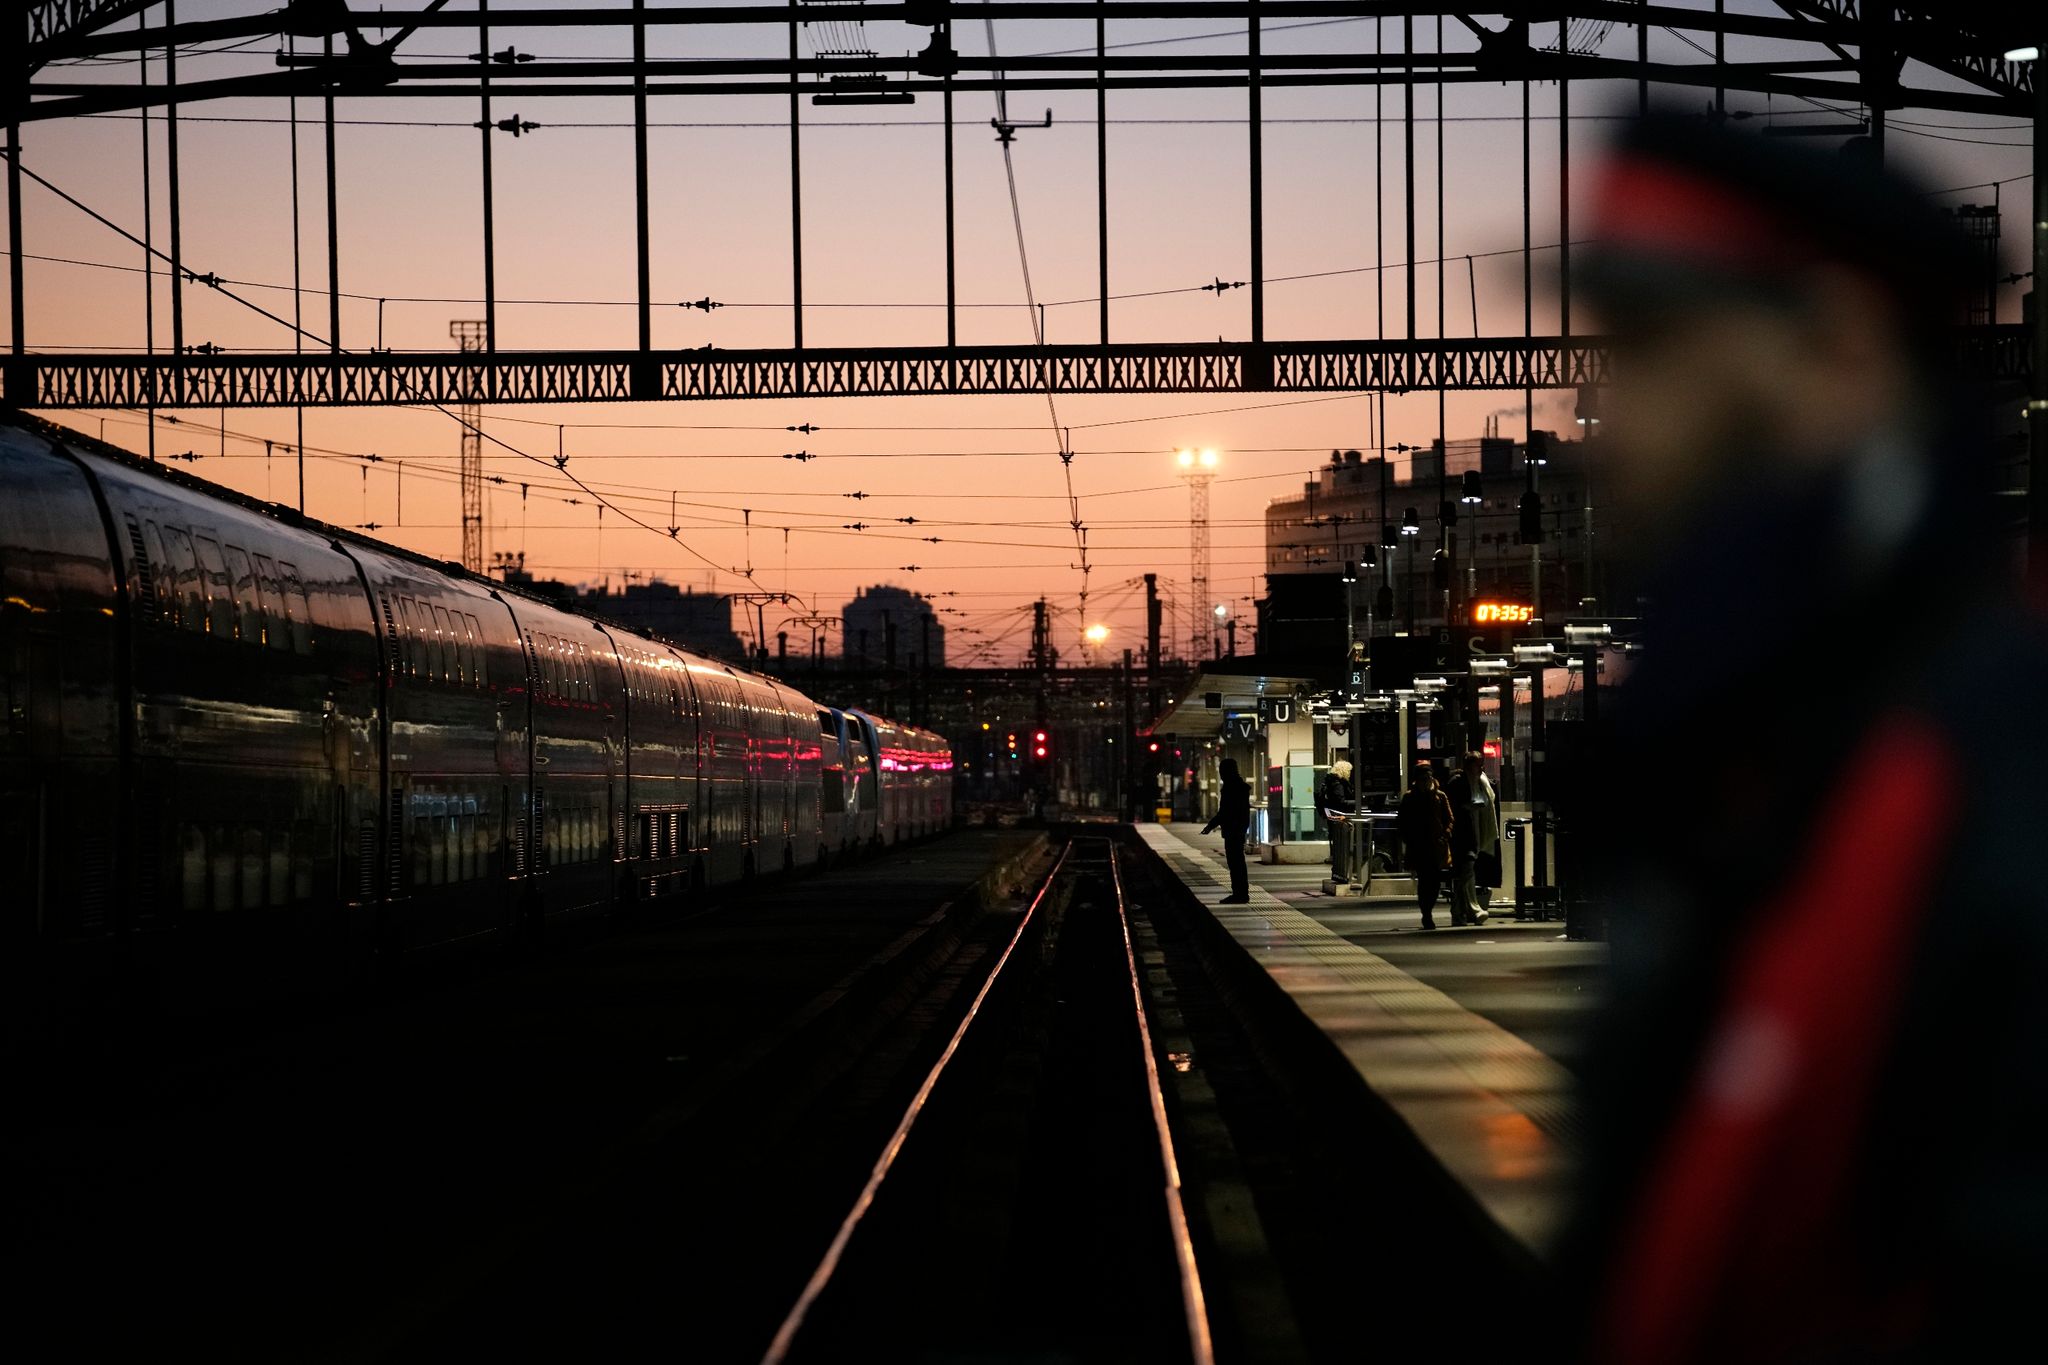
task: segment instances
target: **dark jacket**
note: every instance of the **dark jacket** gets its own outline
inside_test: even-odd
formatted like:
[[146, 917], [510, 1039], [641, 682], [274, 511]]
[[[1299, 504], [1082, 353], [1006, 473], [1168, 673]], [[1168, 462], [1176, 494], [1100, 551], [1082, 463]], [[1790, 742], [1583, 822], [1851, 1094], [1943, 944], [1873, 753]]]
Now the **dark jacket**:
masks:
[[1412, 786], [1397, 808], [1397, 818], [1403, 846], [1404, 864], [1411, 871], [1449, 868], [1452, 859], [1451, 840], [1452, 814], [1450, 805], [1441, 788], [1418, 786]]
[[1241, 777], [1235, 779], [1225, 776], [1222, 780], [1218, 811], [1205, 828], [1205, 832], [1220, 827], [1228, 833], [1241, 837], [1248, 829], [1250, 821], [1250, 784]]
[[[1922, 1362], [1992, 1359], [2033, 1331], [2039, 1276], [2048, 1261], [2048, 930], [2036, 863], [2048, 807], [2028, 723], [2048, 671], [2048, 583], [2025, 604], [1980, 557], [1984, 500], [1938, 482], [1969, 459], [1939, 464], [1917, 526], [1884, 552], [1851, 554], [1855, 502], [1835, 479], [1798, 497], [1748, 491], [1666, 566], [1640, 668], [1618, 691], [1599, 742], [1603, 769], [1630, 773], [1681, 757], [1690, 799], [1683, 821], [1636, 783], [1609, 783], [1590, 807], [1585, 867], [1604, 869], [1613, 979], [1583, 1067], [1586, 1131], [1580, 1221], [1554, 1262], [1586, 1276], [1580, 1360]], [[1835, 642], [1883, 636], [1913, 622], [1895, 666], [1843, 671]], [[1825, 720], [1776, 698], [1827, 694]], [[1799, 780], [1779, 781], [1788, 755], [1798, 755]]]
[[1353, 783], [1331, 771], [1323, 776], [1320, 794], [1320, 805], [1325, 813], [1333, 812], [1341, 816], [1351, 814], [1356, 803]]

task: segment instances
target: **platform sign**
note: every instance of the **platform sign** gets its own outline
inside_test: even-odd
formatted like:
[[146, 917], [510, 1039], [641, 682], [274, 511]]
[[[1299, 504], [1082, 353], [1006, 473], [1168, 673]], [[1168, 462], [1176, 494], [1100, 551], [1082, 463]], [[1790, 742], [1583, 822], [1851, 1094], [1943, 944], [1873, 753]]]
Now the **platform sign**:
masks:
[[1224, 733], [1226, 738], [1249, 740], [1258, 735], [1259, 719], [1256, 714], [1242, 713], [1228, 713], [1225, 718]]
[[1347, 704], [1355, 704], [1363, 701], [1371, 689], [1370, 661], [1347, 657], [1342, 666], [1342, 678], [1341, 699]]
[[1261, 697], [1258, 701], [1258, 717], [1260, 722], [1270, 724], [1290, 724], [1296, 717], [1296, 700], [1290, 697]]

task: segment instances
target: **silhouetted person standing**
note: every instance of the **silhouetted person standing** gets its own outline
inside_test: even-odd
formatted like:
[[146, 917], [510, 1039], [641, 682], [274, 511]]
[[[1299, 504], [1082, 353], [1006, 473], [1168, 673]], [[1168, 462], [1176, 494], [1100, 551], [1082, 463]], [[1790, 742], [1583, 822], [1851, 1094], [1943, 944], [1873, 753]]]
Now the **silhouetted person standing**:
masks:
[[1250, 823], [1250, 786], [1240, 775], [1235, 759], [1223, 758], [1219, 765], [1221, 788], [1218, 812], [1201, 831], [1204, 835], [1221, 827], [1226, 860], [1231, 881], [1231, 893], [1218, 903], [1248, 903], [1248, 871], [1246, 863], [1245, 845]]
[[1577, 277], [1614, 349], [1599, 442], [1623, 537], [1635, 528], [1648, 607], [1639, 656], [1605, 712], [1601, 784], [1584, 825], [1610, 895], [1612, 982], [1584, 1069], [1587, 1137], [1582, 1218], [1559, 1263], [1583, 1276], [1583, 1328], [1570, 1357], [1609, 1365], [1994, 1360], [2037, 1333], [2039, 1282], [2048, 1262], [2048, 905], [2037, 865], [2048, 815], [2034, 724], [2048, 662], [2042, 545], [2030, 595], [2015, 582], [1972, 413], [1990, 400], [1952, 379], [1965, 257], [1951, 226], [1923, 194], [1882, 174], [1858, 142], [1838, 153], [1674, 118], [1630, 127], [1593, 192], [1594, 246]]
[[1340, 759], [1332, 764], [1321, 783], [1319, 800], [1325, 824], [1330, 852], [1331, 876], [1333, 882], [1341, 884], [1349, 879], [1349, 833], [1356, 800], [1352, 778], [1353, 766], [1348, 760]]
[[1460, 773], [1450, 781], [1444, 793], [1453, 814], [1452, 847], [1454, 878], [1451, 895], [1452, 923], [1483, 925], [1490, 916], [1486, 907], [1491, 887], [1499, 881], [1500, 818], [1496, 796], [1484, 772], [1483, 757], [1476, 752], [1463, 755]]
[[1405, 865], [1415, 878], [1422, 929], [1434, 930], [1433, 910], [1447, 870], [1451, 867], [1452, 810], [1429, 763], [1418, 764], [1411, 778], [1411, 786], [1397, 807], [1397, 822], [1401, 837]]

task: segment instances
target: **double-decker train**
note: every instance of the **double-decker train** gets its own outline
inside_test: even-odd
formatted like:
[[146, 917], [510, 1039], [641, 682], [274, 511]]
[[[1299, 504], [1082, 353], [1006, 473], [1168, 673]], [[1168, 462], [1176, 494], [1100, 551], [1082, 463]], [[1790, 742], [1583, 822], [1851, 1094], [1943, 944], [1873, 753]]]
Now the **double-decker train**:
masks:
[[341, 960], [374, 952], [386, 958], [544, 926], [560, 917], [814, 865], [847, 851], [933, 832], [950, 822], [952, 756], [940, 735], [814, 701], [792, 687], [564, 609], [464, 571], [159, 467], [60, 427], [12, 414], [0, 422], [0, 901], [15, 948], [76, 958], [113, 941], [146, 958], [153, 946], [298, 949]]

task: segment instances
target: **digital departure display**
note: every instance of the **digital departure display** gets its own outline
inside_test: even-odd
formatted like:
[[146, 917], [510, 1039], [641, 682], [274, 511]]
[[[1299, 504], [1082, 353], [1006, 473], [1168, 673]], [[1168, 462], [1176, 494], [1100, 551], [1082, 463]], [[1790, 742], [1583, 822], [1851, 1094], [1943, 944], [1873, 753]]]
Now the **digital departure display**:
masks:
[[1472, 610], [1472, 625], [1493, 624], [1521, 624], [1531, 620], [1533, 616], [1533, 607], [1527, 604], [1492, 601], [1482, 601], [1474, 604]]

